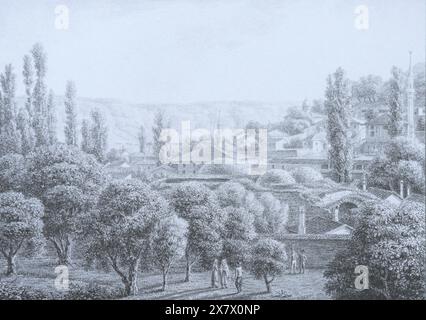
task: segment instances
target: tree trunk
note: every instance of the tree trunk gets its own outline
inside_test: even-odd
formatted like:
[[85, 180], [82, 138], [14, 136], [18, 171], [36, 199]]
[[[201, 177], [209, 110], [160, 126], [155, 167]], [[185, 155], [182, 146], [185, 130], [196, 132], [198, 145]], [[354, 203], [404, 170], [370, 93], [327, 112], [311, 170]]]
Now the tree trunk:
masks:
[[264, 275], [264, 279], [267, 291], [269, 294], [271, 291], [271, 283], [273, 279], [272, 280], [268, 280], [267, 275]]
[[162, 291], [165, 291], [167, 286], [167, 277], [168, 271], [163, 271], [163, 278]]
[[132, 266], [130, 270], [129, 271], [128, 284], [129, 282], [129, 290], [128, 294], [133, 296], [138, 294], [137, 277], [137, 271], [135, 266]]
[[15, 255], [12, 255], [7, 258], [7, 269], [6, 274], [7, 276], [11, 275], [16, 274]]
[[187, 258], [186, 263], [186, 271], [185, 280], [183, 281], [188, 282], [190, 281], [191, 271], [192, 264], [190, 263], [189, 258]]
[[60, 240], [57, 242], [56, 240], [52, 239], [51, 240], [57, 252], [59, 265], [68, 265], [71, 263], [71, 259], [70, 255], [71, 251], [71, 243], [67, 236], [66, 241], [62, 241]]

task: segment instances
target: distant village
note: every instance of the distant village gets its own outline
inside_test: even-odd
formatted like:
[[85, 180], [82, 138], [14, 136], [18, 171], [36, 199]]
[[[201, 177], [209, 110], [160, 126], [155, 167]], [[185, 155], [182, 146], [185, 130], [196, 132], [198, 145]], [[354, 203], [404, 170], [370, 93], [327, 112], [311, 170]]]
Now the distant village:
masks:
[[[144, 153], [131, 153], [121, 150], [119, 159], [106, 163], [104, 169], [112, 178], [123, 179], [141, 178], [156, 181], [159, 188], [169, 188], [175, 184], [191, 181], [201, 182], [214, 189], [226, 181], [239, 181], [248, 185], [257, 194], [271, 192], [281, 201], [289, 205], [289, 217], [287, 233], [283, 235], [283, 240], [291, 241], [306, 248], [311, 256], [318, 256], [318, 261], [310, 261], [310, 266], [324, 267], [342, 245], [341, 242], [347, 240], [353, 230], [351, 218], [361, 204], [370, 200], [382, 200], [397, 206], [407, 201], [424, 202], [424, 195], [412, 192], [409, 182], [400, 180], [399, 189], [394, 191], [368, 185], [366, 172], [373, 159], [383, 153], [384, 149], [393, 138], [389, 133], [389, 106], [382, 101], [371, 101], [360, 99], [353, 106], [350, 122], [350, 134], [354, 153], [352, 173], [353, 180], [350, 185], [335, 184], [329, 179], [329, 184], [308, 181], [302, 185], [298, 184], [289, 185], [271, 184], [266, 187], [256, 183], [258, 176], [250, 176], [251, 167], [238, 165], [235, 161], [235, 154], [223, 153], [223, 164], [160, 164], [153, 151], [152, 143], [146, 143]], [[330, 177], [331, 167], [329, 156], [330, 144], [327, 137], [327, 116], [317, 100], [311, 106], [305, 101], [302, 106], [291, 108], [286, 117], [288, 123], [268, 124], [267, 147], [267, 171], [283, 170], [288, 171], [309, 168], [321, 173], [324, 178]], [[413, 67], [410, 54], [409, 65], [403, 85], [403, 135], [412, 141], [425, 143], [425, 106], [415, 102]], [[297, 133], [291, 134], [282, 130], [284, 124], [304, 128]], [[262, 128], [262, 124], [250, 121], [245, 129]], [[229, 158], [234, 162], [233, 166], [229, 164]]]

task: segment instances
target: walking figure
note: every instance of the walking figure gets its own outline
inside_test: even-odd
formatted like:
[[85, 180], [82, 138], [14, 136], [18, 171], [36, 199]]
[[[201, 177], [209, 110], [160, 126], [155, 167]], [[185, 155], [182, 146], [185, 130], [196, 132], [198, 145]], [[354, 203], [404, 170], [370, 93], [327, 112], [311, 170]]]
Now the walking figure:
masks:
[[304, 249], [302, 249], [299, 255], [299, 273], [305, 273], [305, 269], [307, 258], [305, 254], [305, 253]]
[[294, 248], [295, 247], [292, 247], [291, 258], [290, 262], [291, 264], [291, 274], [295, 274], [296, 273], [297, 263], [297, 254]]
[[235, 285], [238, 293], [240, 293], [242, 290], [242, 285], [243, 277], [242, 279], [243, 274], [242, 269], [241, 262], [238, 262], [237, 266], [235, 270]]
[[228, 286], [229, 268], [226, 259], [222, 259], [220, 267], [220, 276], [221, 288], [227, 288]]
[[218, 288], [219, 272], [218, 261], [216, 258], [213, 263], [211, 278], [211, 287], [214, 288]]

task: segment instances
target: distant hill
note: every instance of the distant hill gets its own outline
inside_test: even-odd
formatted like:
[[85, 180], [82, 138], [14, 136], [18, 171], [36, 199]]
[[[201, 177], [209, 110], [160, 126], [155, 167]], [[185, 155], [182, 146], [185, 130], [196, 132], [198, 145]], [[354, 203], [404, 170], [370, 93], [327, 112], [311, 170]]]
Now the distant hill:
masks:
[[[102, 111], [108, 124], [109, 131], [108, 148], [124, 146], [132, 151], [137, 150], [138, 146], [137, 136], [140, 125], [144, 125], [148, 140], [151, 140], [151, 129], [155, 112], [159, 109], [164, 111], [166, 118], [170, 120], [170, 126], [179, 129], [181, 121], [190, 120], [192, 128], [205, 128], [211, 130], [217, 127], [219, 122], [222, 128], [243, 128], [248, 121], [252, 120], [267, 124], [282, 119], [287, 108], [298, 104], [298, 102], [270, 103], [254, 102], [206, 102], [186, 104], [143, 104], [129, 103], [112, 99], [77, 98], [77, 105], [79, 126], [83, 118], [89, 118], [91, 109], [97, 108]], [[57, 119], [58, 136], [60, 140], [64, 140], [64, 130], [65, 110], [62, 96], [56, 96], [55, 100]], [[24, 98], [18, 98], [18, 106], [24, 106]]]

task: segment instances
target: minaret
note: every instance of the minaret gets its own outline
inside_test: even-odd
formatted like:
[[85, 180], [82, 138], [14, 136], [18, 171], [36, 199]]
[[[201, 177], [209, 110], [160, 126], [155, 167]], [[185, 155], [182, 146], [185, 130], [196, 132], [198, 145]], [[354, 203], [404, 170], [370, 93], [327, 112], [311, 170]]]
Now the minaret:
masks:
[[414, 87], [414, 83], [412, 65], [412, 53], [410, 50], [409, 55], [409, 67], [407, 83], [407, 106], [406, 110], [407, 118], [407, 136], [410, 140], [414, 140], [415, 136], [414, 110], [414, 96], [415, 92]]

